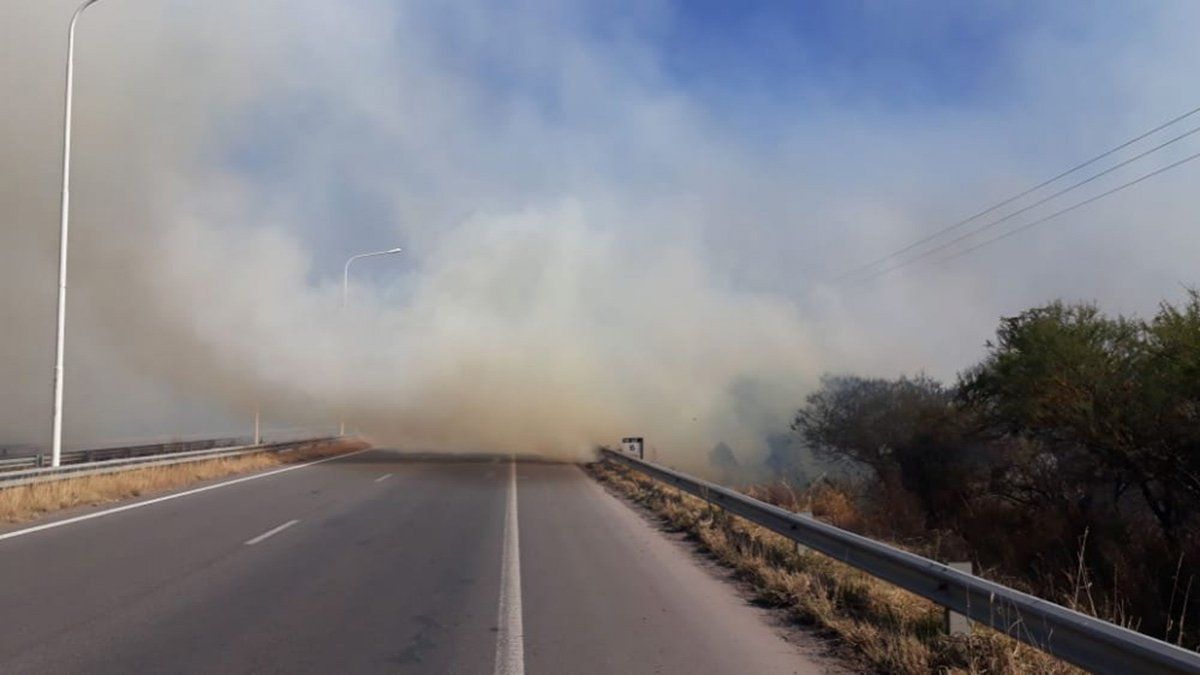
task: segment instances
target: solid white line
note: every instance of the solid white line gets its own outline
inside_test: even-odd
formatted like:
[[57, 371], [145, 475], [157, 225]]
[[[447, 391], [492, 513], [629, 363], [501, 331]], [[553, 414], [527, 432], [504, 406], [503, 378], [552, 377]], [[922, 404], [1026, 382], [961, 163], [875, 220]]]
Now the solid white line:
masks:
[[231, 480], [139, 502], [39, 525], [16, 531], [0, 534], [0, 541], [38, 532], [155, 504], [236, 484], [300, 469], [362, 453], [371, 448], [326, 458]]
[[272, 529], [258, 536], [246, 541], [244, 545], [254, 545], [270, 537], [283, 531], [299, 522], [299, 520], [294, 519]]
[[495, 675], [524, 675], [524, 659], [518, 511], [516, 471], [516, 457], [511, 459], [509, 487], [503, 538], [503, 555], [501, 575], [498, 627], [494, 671]]
[[391, 477], [393, 474], [390, 473], [380, 476], [373, 481], [378, 483], [383, 481]]

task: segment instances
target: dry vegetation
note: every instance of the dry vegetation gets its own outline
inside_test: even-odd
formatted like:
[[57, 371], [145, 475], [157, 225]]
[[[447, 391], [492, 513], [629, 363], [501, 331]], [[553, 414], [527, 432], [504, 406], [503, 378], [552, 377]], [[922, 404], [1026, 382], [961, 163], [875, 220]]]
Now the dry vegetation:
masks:
[[207, 460], [68, 479], [0, 489], [0, 521], [19, 522], [35, 518], [46, 513], [70, 507], [95, 505], [159, 493], [193, 483], [346, 453], [366, 447], [363, 441], [351, 440], [332, 445], [304, 446], [287, 453], [261, 453], [230, 458]]
[[[1200, 290], [1190, 290], [1184, 304], [1164, 303], [1150, 319], [1106, 314], [1093, 304], [1053, 302], [1002, 319], [982, 358], [947, 384], [927, 376], [888, 378], [828, 375], [795, 412], [787, 454], [767, 457], [772, 477], [803, 485], [812, 480], [801, 459], [815, 459], [832, 473], [864, 517], [848, 528], [872, 538], [895, 542], [937, 560], [971, 560], [988, 578], [1191, 650], [1200, 649], [1200, 377]], [[730, 451], [720, 464], [731, 483], [762, 480], [748, 471], [740, 481], [729, 477], [738, 466]]]
[[[593, 476], [619, 493], [654, 511], [673, 529], [687, 533], [699, 546], [754, 587], [756, 603], [788, 611], [797, 623], [816, 627], [846, 648], [844, 654], [865, 669], [890, 673], [1028, 673], [1063, 674], [1081, 671], [996, 632], [977, 627], [971, 636], [952, 636], [942, 633], [942, 610], [934, 604], [814, 552], [798, 552], [794, 542], [625, 468], [599, 462], [588, 467]], [[861, 519], [852, 501], [835, 489], [819, 489], [804, 498], [817, 517], [842, 527]]]

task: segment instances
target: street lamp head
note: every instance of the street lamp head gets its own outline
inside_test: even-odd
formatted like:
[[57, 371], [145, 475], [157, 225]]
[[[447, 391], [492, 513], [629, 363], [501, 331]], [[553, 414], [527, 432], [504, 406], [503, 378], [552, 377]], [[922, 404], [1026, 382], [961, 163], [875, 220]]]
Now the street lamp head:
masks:
[[398, 247], [390, 249], [389, 249], [384, 253], [390, 254], [394, 254], [402, 252], [402, 248]]

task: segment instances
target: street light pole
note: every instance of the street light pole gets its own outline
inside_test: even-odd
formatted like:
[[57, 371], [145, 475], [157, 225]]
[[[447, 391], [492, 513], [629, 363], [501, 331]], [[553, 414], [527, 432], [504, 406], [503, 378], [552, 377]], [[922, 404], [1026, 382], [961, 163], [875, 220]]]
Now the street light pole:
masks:
[[342, 307], [344, 309], [348, 307], [348, 287], [349, 273], [351, 265], [354, 261], [361, 258], [397, 254], [403, 251], [401, 248], [397, 247], [388, 250], [372, 252], [362, 253], [350, 256], [347, 260], [344, 267]]
[[[55, 362], [53, 376], [53, 395], [51, 461], [53, 467], [60, 467], [62, 446], [65, 355], [67, 282], [69, 230], [69, 196], [75, 39], [76, 25], [83, 11], [100, 0], [85, 0], [75, 11], [69, 24], [66, 65], [61, 196], [60, 207], [60, 227]], [[352, 255], [346, 262], [343, 280], [343, 310], [348, 306], [348, 280], [351, 263], [359, 258], [400, 253], [399, 247], [381, 251]], [[340, 424], [341, 434], [345, 433], [344, 417]], [[256, 410], [256, 436], [258, 436], [258, 411]]]
[[68, 251], [69, 193], [74, 50], [76, 23], [82, 12], [99, 0], [85, 0], [75, 11], [69, 24], [66, 69], [62, 172], [57, 309], [55, 364], [54, 368], [51, 461], [51, 466], [58, 467], [61, 462], [63, 415], [63, 404], [67, 271]]
[[[397, 247], [386, 250], [373, 252], [362, 253], [350, 256], [347, 260], [344, 267], [343, 284], [342, 305], [343, 313], [348, 307], [348, 289], [349, 275], [351, 264], [356, 260], [361, 258], [397, 254], [401, 252], [401, 248]], [[345, 435], [345, 427], [344, 410], [340, 416], [339, 431], [339, 435]]]

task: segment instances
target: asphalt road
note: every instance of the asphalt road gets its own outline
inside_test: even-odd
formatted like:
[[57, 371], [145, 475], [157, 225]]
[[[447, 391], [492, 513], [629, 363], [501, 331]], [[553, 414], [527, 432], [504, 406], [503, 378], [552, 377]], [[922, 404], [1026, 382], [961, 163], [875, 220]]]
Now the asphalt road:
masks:
[[626, 673], [821, 673], [821, 664], [805, 656], [811, 647], [790, 639], [681, 547], [571, 465], [508, 461], [417, 461], [395, 451], [372, 451], [114, 512], [102, 507], [56, 517], [94, 517], [21, 534], [21, 526], [0, 530], [0, 673], [239, 673], [243, 672]]

